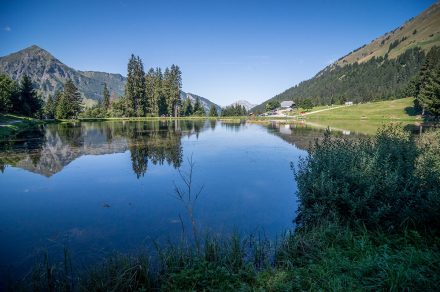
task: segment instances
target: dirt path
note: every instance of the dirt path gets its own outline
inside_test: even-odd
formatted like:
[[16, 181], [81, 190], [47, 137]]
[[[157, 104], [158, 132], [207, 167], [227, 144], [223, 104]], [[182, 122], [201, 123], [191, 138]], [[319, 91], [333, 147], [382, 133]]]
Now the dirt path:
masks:
[[347, 105], [343, 105], [341, 106], [334, 107], [328, 108], [326, 108], [314, 111], [303, 113], [305, 114], [302, 114], [290, 116], [283, 113], [285, 111], [279, 111], [278, 110], [277, 115], [270, 116], [273, 117], [281, 117], [292, 118], [296, 118], [308, 115], [315, 114], [320, 112], [332, 110], [345, 107], [349, 106]]

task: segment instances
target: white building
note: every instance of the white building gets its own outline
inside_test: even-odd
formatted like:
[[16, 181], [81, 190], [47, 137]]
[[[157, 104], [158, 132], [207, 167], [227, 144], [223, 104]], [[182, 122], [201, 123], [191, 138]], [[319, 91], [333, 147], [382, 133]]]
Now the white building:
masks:
[[281, 104], [281, 108], [291, 108], [295, 106], [295, 103], [292, 101], [282, 101]]

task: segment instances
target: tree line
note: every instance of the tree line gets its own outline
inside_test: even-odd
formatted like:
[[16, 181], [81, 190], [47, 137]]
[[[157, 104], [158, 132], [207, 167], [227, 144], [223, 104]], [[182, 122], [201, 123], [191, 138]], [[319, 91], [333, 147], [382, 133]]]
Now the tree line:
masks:
[[247, 115], [247, 111], [245, 107], [241, 105], [237, 104], [233, 104], [229, 106], [227, 106], [222, 108], [221, 115], [222, 116], [245, 116]]
[[16, 82], [3, 73], [0, 77], [0, 113], [10, 113], [28, 116], [38, 118], [42, 117], [42, 110], [44, 102], [34, 89], [30, 78], [26, 75], [24, 75], [20, 82]]

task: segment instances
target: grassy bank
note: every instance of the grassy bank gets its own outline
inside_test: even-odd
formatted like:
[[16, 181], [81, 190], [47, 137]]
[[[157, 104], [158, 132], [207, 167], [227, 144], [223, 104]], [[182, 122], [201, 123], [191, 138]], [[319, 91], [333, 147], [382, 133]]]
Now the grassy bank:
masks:
[[440, 282], [440, 224], [437, 217], [440, 212], [440, 131], [427, 133], [417, 138], [396, 127], [387, 127], [373, 137], [365, 137], [355, 140], [342, 137], [334, 139], [328, 131], [320, 143], [315, 144], [309, 156], [293, 167], [298, 186], [299, 209], [296, 217], [297, 229], [274, 241], [255, 235], [241, 238], [237, 235], [221, 238], [206, 236], [198, 249], [191, 244], [192, 238], [164, 246], [158, 245], [153, 253], [133, 255], [113, 255], [97, 266], [79, 271], [66, 250], [63, 262], [50, 262], [47, 257], [21, 281], [9, 284], [12, 291], [147, 291], [155, 290], [172, 291], [236, 291], [263, 291], [316, 290], [330, 291], [377, 290], [403, 290], [430, 291], [438, 289]]
[[19, 116], [10, 114], [0, 115], [0, 140], [4, 140], [14, 136], [20, 132], [31, 128], [44, 123], [44, 121], [28, 117]]
[[405, 98], [386, 101], [373, 102], [362, 104], [358, 104], [351, 106], [324, 111], [309, 115], [305, 118], [313, 120], [374, 120], [412, 121], [422, 121], [421, 117], [414, 111], [413, 98]]

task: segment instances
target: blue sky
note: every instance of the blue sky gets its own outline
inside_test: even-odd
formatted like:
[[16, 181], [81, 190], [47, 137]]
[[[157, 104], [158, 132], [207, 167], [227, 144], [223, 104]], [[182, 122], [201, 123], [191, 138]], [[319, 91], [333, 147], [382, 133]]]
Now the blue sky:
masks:
[[47, 50], [67, 65], [79, 70], [92, 70], [126, 74], [126, 65], [131, 52], [143, 58], [145, 68], [175, 64], [181, 67], [183, 74], [183, 90], [206, 97], [221, 105], [227, 105], [239, 99], [246, 99], [254, 103], [259, 103], [314, 75], [324, 67], [346, 53], [399, 26], [405, 21], [421, 12], [436, 1], [431, 0], [343, 1], [317, 0], [313, 1], [241, 0], [194, 1], [188, 0], [158, 1], [85, 1], [81, 0], [35, 1], [0, 0], [0, 55], [5, 55], [35, 44]]

